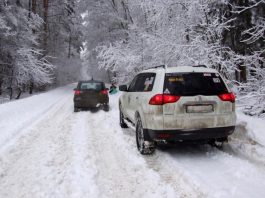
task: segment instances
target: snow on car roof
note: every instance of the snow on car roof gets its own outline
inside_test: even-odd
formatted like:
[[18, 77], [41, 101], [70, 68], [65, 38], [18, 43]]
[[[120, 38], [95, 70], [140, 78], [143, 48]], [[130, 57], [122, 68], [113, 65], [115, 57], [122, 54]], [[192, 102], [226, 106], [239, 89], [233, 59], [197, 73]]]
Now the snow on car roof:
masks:
[[177, 67], [168, 67], [166, 70], [167, 73], [178, 72], [204, 72], [215, 73], [218, 72], [214, 69], [209, 68], [205, 67], [200, 67], [196, 66], [198, 67], [188, 66], [179, 66]]
[[97, 80], [83, 80], [79, 81], [79, 83], [104, 83], [104, 82]]
[[[178, 66], [176, 67], [170, 67], [166, 68], [166, 73], [175, 73], [182, 72], [180, 73], [187, 72], [202, 72], [213, 73], [217, 73], [218, 71], [214, 69], [209, 68], [201, 66], [202, 67], [198, 66]], [[162, 68], [151, 68], [143, 71], [140, 73], [145, 72], [149, 72], [151, 71], [156, 72], [162, 70], [164, 70], [164, 68], [160, 67]]]

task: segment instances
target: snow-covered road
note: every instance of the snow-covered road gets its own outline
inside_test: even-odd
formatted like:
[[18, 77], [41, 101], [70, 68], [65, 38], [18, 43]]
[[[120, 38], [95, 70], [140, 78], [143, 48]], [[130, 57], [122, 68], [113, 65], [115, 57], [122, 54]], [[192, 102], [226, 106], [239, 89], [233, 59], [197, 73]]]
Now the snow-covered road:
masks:
[[0, 105], [0, 197], [18, 198], [23, 197], [60, 197], [64, 198], [71, 197], [76, 198], [91, 197], [138, 197], [241, 197], [265, 197], [265, 151], [264, 142], [265, 136], [264, 123], [258, 119], [250, 121], [247, 117], [239, 113], [239, 118], [237, 130], [231, 138], [230, 143], [221, 150], [205, 145], [182, 145], [163, 151], [159, 150], [152, 156], [141, 156], [136, 149], [134, 131], [130, 129], [123, 129], [119, 128], [118, 111], [118, 94], [110, 97], [111, 112], [98, 111], [94, 112], [83, 112], [73, 113], [73, 91], [74, 85], [68, 85], [49, 92], [6, 104]]

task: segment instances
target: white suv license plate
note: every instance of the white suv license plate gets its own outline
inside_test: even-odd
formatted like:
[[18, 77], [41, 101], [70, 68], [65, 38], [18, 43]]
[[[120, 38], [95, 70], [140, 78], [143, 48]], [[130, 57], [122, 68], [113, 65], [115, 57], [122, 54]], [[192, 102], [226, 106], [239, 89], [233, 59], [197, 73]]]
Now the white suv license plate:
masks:
[[186, 112], [189, 113], [209, 113], [214, 111], [213, 106], [214, 105], [190, 105], [186, 106]]

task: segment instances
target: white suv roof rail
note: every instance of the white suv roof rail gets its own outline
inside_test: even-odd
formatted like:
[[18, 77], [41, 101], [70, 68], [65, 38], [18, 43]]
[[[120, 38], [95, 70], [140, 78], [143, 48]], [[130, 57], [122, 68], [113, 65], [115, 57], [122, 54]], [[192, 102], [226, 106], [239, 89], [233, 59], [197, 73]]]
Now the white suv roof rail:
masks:
[[193, 66], [191, 67], [198, 67], [209, 68], [205, 65], [195, 65]]
[[165, 69], [166, 69], [166, 65], [159, 65], [151, 67], [147, 68], [149, 69], [156, 69], [161, 67]]

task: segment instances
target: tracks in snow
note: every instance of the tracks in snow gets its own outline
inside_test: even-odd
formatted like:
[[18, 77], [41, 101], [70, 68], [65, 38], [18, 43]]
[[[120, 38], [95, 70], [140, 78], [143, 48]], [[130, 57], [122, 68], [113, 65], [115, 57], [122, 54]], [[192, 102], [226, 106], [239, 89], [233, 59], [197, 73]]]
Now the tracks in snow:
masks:
[[93, 181], [94, 173], [91, 167], [87, 150], [86, 113], [73, 114], [72, 95], [70, 95], [61, 100], [52, 107], [47, 115], [43, 116], [41, 120], [24, 129], [19, 138], [17, 138], [0, 153], [0, 197], [20, 198], [21, 197], [60, 197], [64, 198], [71, 197], [97, 197], [97, 188]]
[[[253, 158], [248, 158], [227, 147], [222, 150], [217, 149], [208, 145], [179, 145], [164, 152], [157, 150], [155, 154], [151, 156], [144, 156], [144, 158], [149, 167], [158, 173], [162, 180], [174, 188], [174, 191], [179, 193], [180, 197], [224, 197], [231, 196], [238, 197], [255, 195], [257, 197], [265, 193], [265, 190], [263, 189], [265, 176], [265, 170], [263, 165], [251, 160]], [[128, 135], [133, 143], [134, 139], [133, 132], [130, 128], [128, 133], [124, 130]]]
[[70, 130], [73, 119], [70, 114], [70, 109], [64, 106], [69, 103], [69, 96], [57, 106], [51, 110], [51, 113], [40, 122], [34, 126], [30, 127], [27, 131], [0, 155], [1, 160], [0, 173], [1, 176], [0, 181], [0, 197], [53, 197], [51, 196], [60, 197], [65, 197], [61, 193], [61, 188], [69, 188], [67, 182], [64, 186], [65, 179], [69, 173], [67, 171], [71, 165], [71, 161], [69, 161], [69, 152], [72, 150], [67, 142], [71, 140], [70, 134], [65, 132]]
[[[198, 197], [226, 197], [230, 196], [239, 197], [252, 195], [257, 197], [264, 194], [265, 177], [263, 164], [259, 165], [250, 159], [238, 155], [238, 147], [226, 148], [222, 151], [208, 146], [189, 146], [174, 148], [164, 152], [158, 150], [153, 156], [143, 156], [138, 153], [135, 144], [135, 133], [130, 129], [123, 130], [119, 128], [117, 100], [111, 99], [111, 112], [98, 111], [94, 113], [86, 112], [73, 113], [72, 94], [68, 93], [65, 97], [55, 100], [49, 108], [45, 110], [45, 114], [39, 117], [38, 121], [31, 123], [14, 139], [9, 143], [5, 145], [5, 149], [0, 151], [0, 197], [60, 197], [64, 198], [71, 197], [118, 197]], [[242, 140], [235, 136], [236, 140], [231, 141]], [[258, 148], [255, 144], [252, 148]]]
[[179, 193], [179, 196], [183, 198], [187, 198], [191, 197], [202, 198], [208, 197], [206, 193], [201, 190], [193, 181], [188, 178], [190, 177], [185, 176], [185, 173], [178, 169], [173, 167], [169, 166], [159, 159], [159, 157], [154, 155], [155, 156], [146, 156], [145, 159], [149, 167], [158, 173], [161, 178], [168, 184], [173, 187], [174, 191]]
[[[103, 112], [98, 112], [99, 116], [94, 119], [93, 114], [88, 115], [87, 119], [90, 120], [89, 124], [90, 124], [89, 128], [91, 132], [90, 137], [92, 144], [89, 150], [91, 150], [91, 156], [98, 169], [97, 183], [101, 188], [101, 192], [100, 197], [115, 197], [119, 198], [130, 197], [178, 197], [178, 194], [174, 192], [172, 188], [159, 178], [157, 174], [148, 168], [148, 167], [144, 161], [137, 152], [133, 146], [133, 148], [123, 139], [121, 130], [114, 126], [118, 124], [110, 114]], [[112, 122], [106, 122], [106, 120], [110, 120]]]

